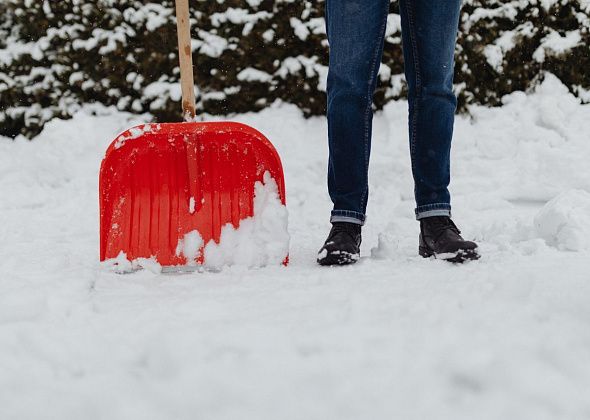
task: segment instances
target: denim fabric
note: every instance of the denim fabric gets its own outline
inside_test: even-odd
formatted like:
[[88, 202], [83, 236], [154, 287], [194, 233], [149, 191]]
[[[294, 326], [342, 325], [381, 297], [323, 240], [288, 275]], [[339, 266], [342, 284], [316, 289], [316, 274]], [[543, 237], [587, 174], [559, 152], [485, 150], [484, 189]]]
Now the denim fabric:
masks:
[[[328, 132], [329, 142], [328, 187], [333, 204], [332, 221], [351, 221], [364, 224], [368, 194], [368, 171], [371, 145], [372, 123], [372, 101], [382, 54], [390, 0], [326, 0], [326, 21], [330, 52], [330, 65], [328, 77]], [[405, 71], [409, 90], [409, 116], [410, 150], [415, 187], [416, 218], [438, 215], [450, 215], [450, 195], [448, 189], [450, 178], [450, 152], [456, 106], [456, 98], [453, 92], [454, 51], [458, 27], [461, 0], [400, 0]]]

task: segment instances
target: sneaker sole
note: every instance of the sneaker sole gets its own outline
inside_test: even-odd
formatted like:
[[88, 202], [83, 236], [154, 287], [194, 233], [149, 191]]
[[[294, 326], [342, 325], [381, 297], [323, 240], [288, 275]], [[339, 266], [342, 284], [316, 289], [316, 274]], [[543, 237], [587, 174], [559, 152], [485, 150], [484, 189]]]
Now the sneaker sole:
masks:
[[317, 263], [322, 266], [337, 266], [350, 265], [356, 263], [360, 258], [360, 254], [345, 254], [347, 255], [339, 254], [331, 254], [321, 258], [317, 258]]
[[425, 258], [429, 258], [433, 257], [436, 259], [447, 261], [453, 263], [459, 264], [463, 263], [467, 261], [472, 261], [480, 259], [481, 256], [478, 254], [477, 249], [469, 250], [460, 250], [456, 253], [438, 254], [428, 248], [419, 246], [419, 255]]

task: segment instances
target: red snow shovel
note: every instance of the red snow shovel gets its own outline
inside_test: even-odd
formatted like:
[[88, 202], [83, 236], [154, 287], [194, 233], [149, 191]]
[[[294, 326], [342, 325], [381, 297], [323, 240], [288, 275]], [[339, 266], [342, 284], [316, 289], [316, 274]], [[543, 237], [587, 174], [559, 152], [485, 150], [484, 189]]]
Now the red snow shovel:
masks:
[[[234, 122], [186, 122], [182, 123], [148, 124], [135, 127], [120, 134], [110, 145], [102, 162], [99, 181], [100, 197], [100, 261], [123, 256], [130, 261], [140, 258], [153, 258], [164, 267], [179, 267], [204, 263], [202, 248], [192, 262], [178, 252], [177, 247], [185, 235], [196, 230], [206, 245], [212, 239], [219, 243], [222, 226], [230, 223], [237, 229], [241, 220], [253, 216], [254, 184], [262, 180], [267, 171], [276, 182], [281, 202], [285, 205], [285, 192], [283, 171], [279, 155], [268, 139], [254, 128]], [[187, 121], [195, 118], [195, 100], [188, 0], [176, 0], [176, 5], [182, 96], [182, 109]]]

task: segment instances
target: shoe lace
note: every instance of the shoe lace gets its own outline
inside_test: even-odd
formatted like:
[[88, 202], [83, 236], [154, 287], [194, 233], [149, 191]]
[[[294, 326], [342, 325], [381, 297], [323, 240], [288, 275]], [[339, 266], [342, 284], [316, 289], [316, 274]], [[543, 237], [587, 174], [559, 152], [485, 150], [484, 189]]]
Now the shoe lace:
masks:
[[355, 241], [360, 229], [353, 225], [348, 223], [334, 223], [329, 236], [329, 241], [335, 236], [340, 233], [345, 233], [349, 235]]
[[435, 240], [438, 240], [445, 232], [449, 230], [460, 236], [461, 232], [455, 224], [450, 217], [440, 216], [442, 217], [433, 217], [431, 221], [431, 228], [434, 233]]

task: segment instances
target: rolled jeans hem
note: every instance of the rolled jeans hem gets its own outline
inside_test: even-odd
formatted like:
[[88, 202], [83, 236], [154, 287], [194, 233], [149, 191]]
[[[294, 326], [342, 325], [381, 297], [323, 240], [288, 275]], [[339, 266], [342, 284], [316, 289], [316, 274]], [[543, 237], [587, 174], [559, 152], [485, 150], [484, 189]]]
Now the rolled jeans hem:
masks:
[[428, 205], [418, 207], [415, 211], [417, 221], [418, 220], [429, 217], [442, 216], [446, 216], [451, 217], [451, 206], [447, 204], [434, 204]]
[[353, 211], [347, 210], [333, 210], [331, 214], [330, 223], [340, 222], [344, 222], [356, 224], [363, 226], [367, 218], [364, 214]]

